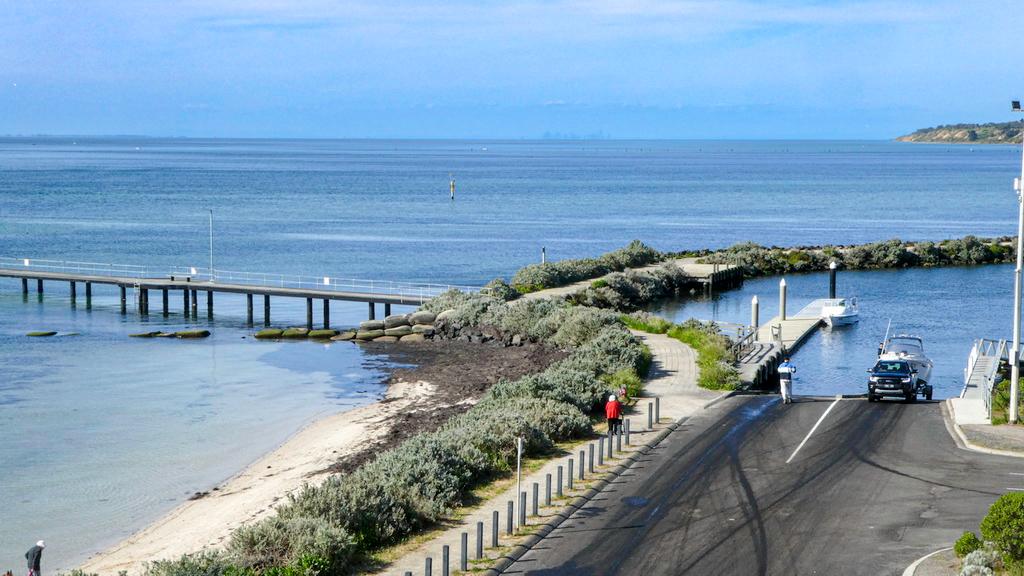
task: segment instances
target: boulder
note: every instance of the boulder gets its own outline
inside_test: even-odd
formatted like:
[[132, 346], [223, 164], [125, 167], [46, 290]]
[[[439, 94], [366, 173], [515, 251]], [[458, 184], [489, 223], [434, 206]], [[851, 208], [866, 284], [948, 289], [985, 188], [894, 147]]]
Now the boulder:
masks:
[[436, 315], [435, 322], [439, 322], [444, 321], [448, 319], [455, 314], [455, 309], [448, 309]]
[[379, 342], [390, 343], [397, 342], [399, 339], [393, 336], [381, 336], [373, 339], [374, 342]]
[[160, 336], [161, 332], [157, 331], [149, 332], [129, 334], [129, 337], [144, 338], [152, 338]]
[[387, 329], [384, 331], [386, 336], [390, 336], [401, 337], [412, 334], [412, 327], [407, 325], [403, 325], [393, 328]]
[[359, 328], [360, 331], [369, 331], [382, 330], [386, 327], [383, 321], [375, 320], [369, 320], [360, 323]]
[[411, 327], [412, 333], [415, 334], [420, 334], [428, 337], [434, 335], [435, 329], [433, 325], [424, 325], [418, 324]]
[[387, 316], [384, 320], [384, 328], [386, 329], [409, 325], [408, 315], [401, 314], [399, 315], [393, 315]]
[[308, 337], [309, 330], [305, 328], [292, 327], [287, 329], [282, 332], [281, 336], [282, 338], [297, 339], [303, 339]]
[[432, 325], [436, 319], [436, 315], [434, 313], [427, 311], [418, 311], [413, 313], [409, 317], [409, 322], [414, 325]]
[[35, 332], [30, 332], [25, 335], [31, 337], [45, 337], [54, 336], [58, 333], [55, 331], [33, 331]]
[[347, 341], [352, 340], [356, 338], [357, 332], [353, 330], [348, 330], [342, 332], [335, 336], [330, 339], [333, 341]]
[[189, 338], [187, 339], [196, 338], [204, 338], [210, 336], [210, 331], [206, 330], [188, 330], [184, 331], [179, 331], [174, 333], [175, 337], [180, 339]]
[[313, 330], [308, 332], [308, 337], [312, 339], [329, 339], [337, 335], [338, 331], [331, 329], [319, 329]]
[[514, 346], [520, 346], [523, 344], [522, 337], [521, 335], [517, 334], [512, 337], [511, 341], [511, 345]]
[[257, 332], [254, 337], [258, 339], [273, 339], [280, 338], [284, 330], [278, 329], [264, 329]]
[[399, 342], [420, 342], [425, 341], [425, 337], [421, 334], [417, 334], [413, 333], [414, 334], [409, 334], [401, 337]]
[[356, 335], [356, 339], [363, 340], [372, 340], [381, 337], [385, 335], [383, 330], [364, 330], [360, 329]]

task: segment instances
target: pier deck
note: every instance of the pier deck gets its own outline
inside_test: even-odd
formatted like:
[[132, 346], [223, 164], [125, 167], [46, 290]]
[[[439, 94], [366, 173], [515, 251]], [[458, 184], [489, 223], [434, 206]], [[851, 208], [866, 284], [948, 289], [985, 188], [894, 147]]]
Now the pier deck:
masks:
[[745, 348], [738, 361], [741, 381], [748, 385], [760, 385], [773, 378], [778, 365], [785, 356], [796, 351], [824, 322], [821, 318], [821, 313], [825, 300], [814, 300], [793, 316], [788, 316], [785, 320], [775, 317], [758, 327], [756, 340]]
[[369, 317], [375, 319], [375, 306], [382, 303], [385, 317], [390, 314], [392, 305], [420, 305], [450, 289], [475, 291], [480, 288], [465, 286], [347, 279], [332, 277], [310, 277], [227, 271], [177, 267], [158, 270], [137, 266], [8, 258], [0, 256], [0, 277], [21, 279], [23, 293], [29, 293], [29, 281], [35, 281], [37, 293], [44, 294], [44, 282], [60, 282], [69, 284], [72, 302], [76, 301], [78, 285], [84, 285], [87, 306], [91, 301], [93, 284], [117, 286], [120, 290], [121, 312], [127, 312], [128, 290], [132, 290], [139, 314], [149, 314], [149, 291], [161, 291], [163, 314], [169, 314], [169, 292], [181, 291], [183, 308], [186, 315], [197, 316], [199, 292], [206, 292], [207, 315], [212, 316], [214, 292], [246, 295], [247, 320], [253, 322], [253, 296], [263, 296], [264, 323], [270, 325], [270, 297], [284, 297], [306, 299], [307, 327], [313, 326], [313, 300], [322, 301], [324, 328], [330, 327], [330, 300], [368, 303]]

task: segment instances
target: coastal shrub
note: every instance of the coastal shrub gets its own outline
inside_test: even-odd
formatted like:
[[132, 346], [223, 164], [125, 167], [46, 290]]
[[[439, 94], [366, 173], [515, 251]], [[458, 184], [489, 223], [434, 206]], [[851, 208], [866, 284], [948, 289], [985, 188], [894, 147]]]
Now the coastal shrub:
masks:
[[981, 534], [985, 541], [992, 543], [1008, 562], [1019, 562], [1024, 561], [1024, 492], [1012, 492], [1003, 495], [992, 504], [988, 513], [981, 523]]
[[547, 299], [535, 299], [515, 303], [509, 306], [492, 307], [485, 316], [481, 318], [481, 322], [486, 325], [493, 325], [505, 332], [522, 335], [537, 341], [543, 341], [550, 337], [558, 327], [544, 321], [547, 317], [564, 304]]
[[514, 300], [520, 296], [520, 293], [502, 279], [496, 278], [484, 286], [480, 293], [505, 301], [509, 301]]
[[578, 346], [592, 339], [606, 327], [618, 324], [618, 315], [610, 312], [587, 307], [565, 306], [547, 315], [539, 324], [539, 330], [550, 334], [545, 340], [550, 344], [561, 347], [573, 347]]
[[237, 568], [232, 566], [225, 554], [217, 551], [205, 551], [182, 556], [174, 560], [163, 560], [145, 563], [143, 569], [142, 576], [227, 576], [237, 572]]
[[656, 334], [665, 334], [674, 325], [670, 321], [647, 312], [635, 312], [631, 314], [624, 314], [620, 316], [621, 321], [628, 327], [634, 330]]
[[488, 406], [488, 409], [505, 410], [520, 414], [534, 427], [542, 433], [552, 442], [559, 442], [565, 440], [584, 436], [592, 432], [592, 427], [589, 418], [578, 408], [571, 404], [550, 399], [536, 398], [510, 398], [501, 400], [492, 399], [481, 403], [480, 406]]
[[987, 547], [982, 547], [967, 554], [962, 561], [961, 575], [970, 576], [992, 576], [996, 568], [1001, 566], [999, 553]]
[[691, 279], [680, 267], [670, 263], [652, 270], [612, 273], [593, 283], [588, 287], [572, 296], [572, 301], [577, 305], [625, 311], [638, 309], [649, 303], [676, 295]]
[[[305, 567], [314, 569], [314, 573], [338, 573], [349, 566], [355, 551], [355, 545], [351, 536], [344, 530], [333, 526], [324, 519], [304, 516], [285, 517], [275, 516], [260, 522], [238, 528], [233, 534], [227, 550], [236, 565], [259, 574], [275, 567]], [[301, 574], [305, 570], [295, 570]]]
[[489, 466], [481, 470], [489, 472], [506, 471], [516, 458], [516, 438], [524, 438], [524, 451], [528, 453], [541, 453], [549, 451], [553, 442], [523, 414], [510, 410], [511, 405], [503, 403], [489, 403], [476, 407], [468, 413], [451, 419], [438, 433], [448, 436], [454, 444], [465, 443], [481, 451], [489, 460]]
[[591, 279], [628, 268], [642, 266], [656, 262], [662, 258], [661, 254], [638, 240], [634, 240], [624, 248], [608, 253], [596, 258], [570, 259], [529, 265], [518, 270], [512, 278], [511, 284], [518, 292], [525, 293], [539, 289], [561, 286], [584, 280]]
[[631, 398], [637, 398], [640, 394], [643, 387], [642, 380], [633, 369], [623, 369], [612, 374], [603, 376], [602, 380], [605, 384], [607, 388], [618, 394], [620, 390], [625, 390], [626, 397]]
[[982, 547], [983, 543], [974, 532], [969, 531], [965, 531], [960, 538], [957, 539], [954, 546], [954, 550], [957, 556], [961, 558], [974, 551]]
[[489, 390], [488, 396], [492, 398], [530, 398], [547, 399], [569, 404], [580, 410], [588, 412], [597, 406], [607, 389], [595, 373], [574, 368], [563, 361], [553, 365], [543, 373], [525, 376], [513, 381], [501, 380]]

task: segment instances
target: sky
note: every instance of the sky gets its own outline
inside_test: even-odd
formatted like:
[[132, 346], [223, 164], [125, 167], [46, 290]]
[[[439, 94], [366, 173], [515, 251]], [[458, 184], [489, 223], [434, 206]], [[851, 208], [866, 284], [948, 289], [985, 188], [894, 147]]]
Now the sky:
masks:
[[948, 123], [1010, 120], [1009, 100], [1024, 97], [1024, 10], [1013, 2], [954, 0], [903, 1], [601, 0], [421, 0], [417, 1], [237, 0], [2, 0], [0, 8], [0, 134], [116, 134], [205, 137], [388, 138], [538, 138], [549, 137], [767, 139], [812, 138], [891, 138], [921, 127]]

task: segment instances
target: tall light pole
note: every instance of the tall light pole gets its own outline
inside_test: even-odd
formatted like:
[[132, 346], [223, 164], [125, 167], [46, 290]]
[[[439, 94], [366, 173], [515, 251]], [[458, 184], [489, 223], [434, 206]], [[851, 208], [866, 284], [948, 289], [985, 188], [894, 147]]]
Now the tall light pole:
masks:
[[[1015, 425], [1018, 421], [1018, 406], [1019, 392], [1021, 336], [1022, 265], [1024, 265], [1024, 138], [1022, 138], [1022, 156], [1021, 177], [1015, 180], [1015, 189], [1017, 196], [1019, 212], [1018, 219], [1015, 277], [1014, 312], [1013, 344], [1011, 351], [1011, 372], [1009, 414], [1008, 421]], [[1015, 112], [1022, 112], [1020, 101], [1012, 101], [1011, 110]]]
[[214, 280], [214, 268], [213, 245], [213, 210], [208, 208], [209, 214], [209, 258], [210, 280], [212, 283]]

